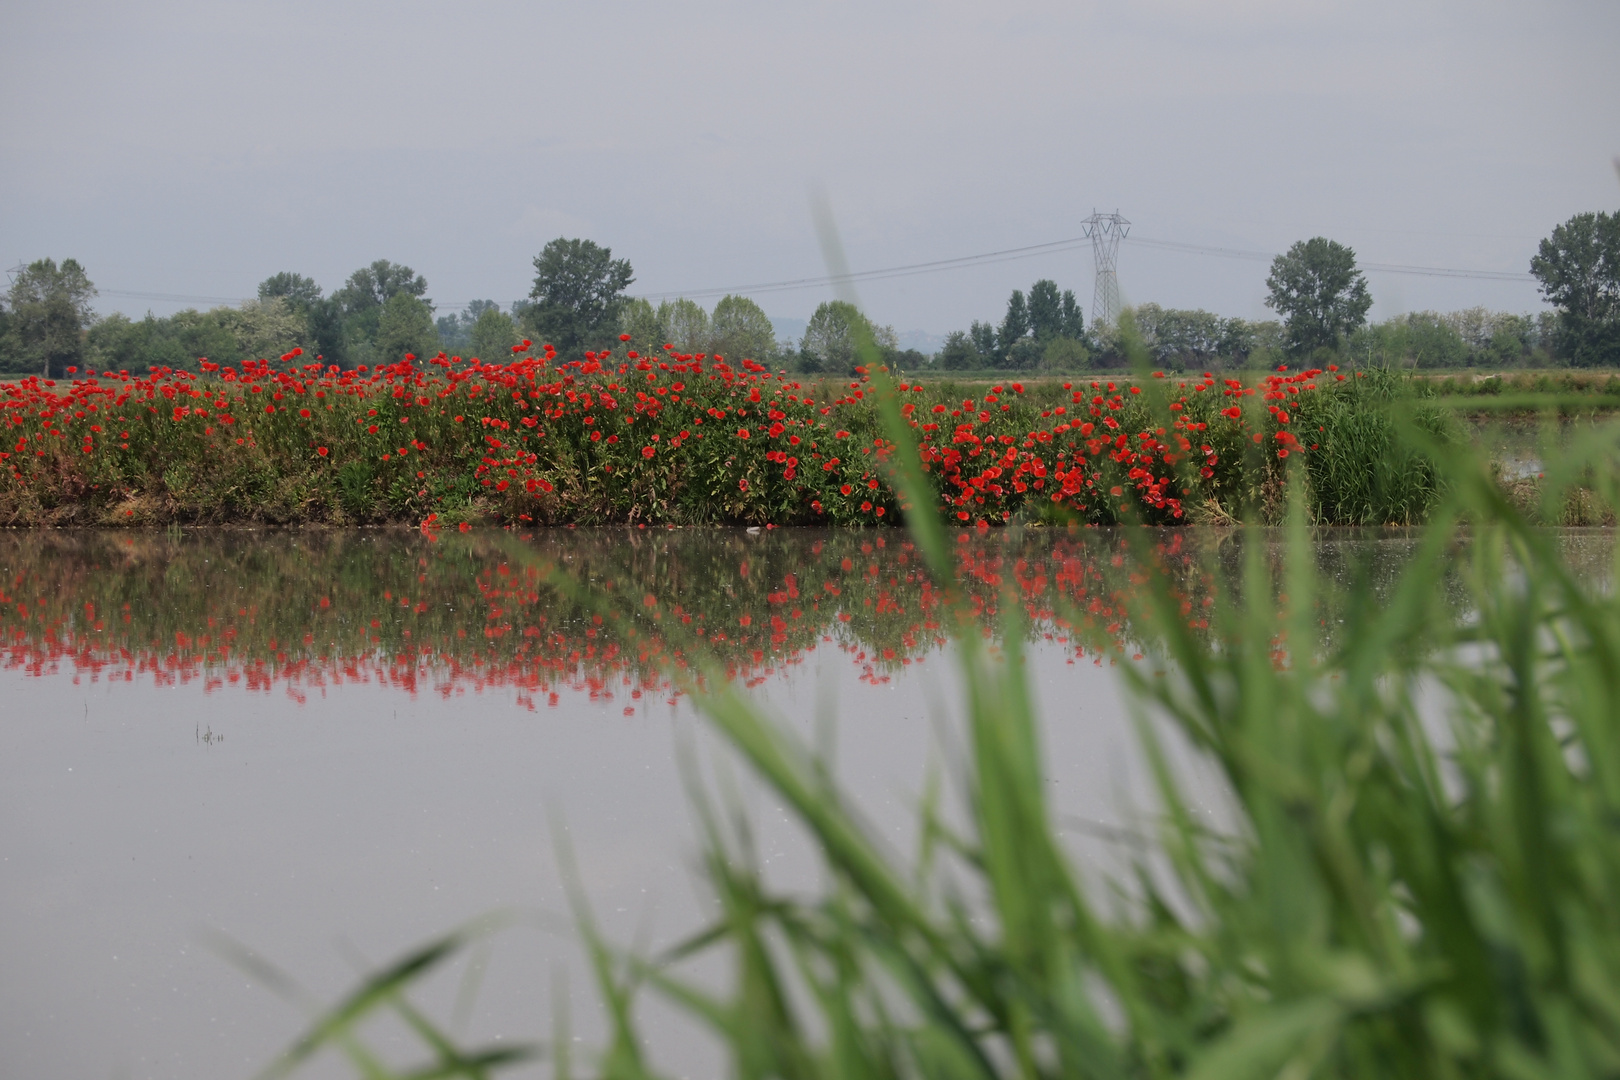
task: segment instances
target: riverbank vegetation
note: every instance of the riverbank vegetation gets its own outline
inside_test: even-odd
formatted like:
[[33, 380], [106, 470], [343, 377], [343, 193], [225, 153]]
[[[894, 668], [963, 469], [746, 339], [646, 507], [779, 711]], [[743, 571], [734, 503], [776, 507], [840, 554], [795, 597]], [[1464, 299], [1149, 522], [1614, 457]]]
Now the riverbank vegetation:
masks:
[[[70, 381], [27, 379], [0, 390], [5, 427], [0, 459], [0, 521], [9, 525], [211, 523], [405, 523], [432, 528], [479, 522], [515, 525], [579, 523], [837, 525], [894, 523], [908, 508], [893, 486], [897, 446], [883, 431], [871, 376], [809, 384], [753, 363], [660, 350], [645, 356], [627, 342], [573, 361], [521, 341], [505, 364], [445, 357], [347, 371], [297, 354], [234, 368], [207, 362], [202, 373], [73, 373]], [[1385, 372], [1342, 371], [1332, 365], [1240, 379], [1146, 373], [1140, 378], [997, 383], [957, 398], [950, 384], [900, 383], [901, 408], [930, 484], [929, 507], [959, 525], [1041, 522], [1186, 524], [1197, 521], [1279, 520], [1285, 503], [1284, 470], [1290, 458], [1305, 462], [1308, 516], [1328, 524], [1404, 524], [1425, 520], [1442, 492], [1433, 456], [1461, 439], [1457, 425], [1418, 385]], [[1398, 437], [1403, 424], [1422, 439]]]

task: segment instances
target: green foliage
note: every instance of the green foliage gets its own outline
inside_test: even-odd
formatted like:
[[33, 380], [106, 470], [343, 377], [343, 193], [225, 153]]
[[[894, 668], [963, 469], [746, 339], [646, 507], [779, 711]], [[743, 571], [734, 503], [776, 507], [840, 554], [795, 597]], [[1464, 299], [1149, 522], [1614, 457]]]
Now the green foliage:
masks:
[[[450, 314], [436, 318], [435, 326], [442, 347], [448, 351], [459, 353], [470, 349], [474, 355], [482, 355], [479, 350], [473, 347], [473, 331], [479, 319], [488, 311], [500, 312], [499, 305], [492, 300], [475, 300], [470, 302], [462, 312]], [[518, 339], [514, 337], [507, 345], [515, 344]]]
[[348, 318], [378, 311], [395, 295], [403, 294], [420, 299], [424, 298], [427, 287], [426, 279], [407, 266], [380, 259], [350, 275], [343, 287], [333, 294]]
[[1062, 299], [1056, 283], [1047, 278], [1038, 281], [1031, 287], [1027, 306], [1030, 324], [1030, 332], [1038, 339], [1043, 341], [1060, 335], [1064, 332]]
[[[1071, 290], [1060, 291], [1054, 281], [1042, 278], [1033, 284], [1027, 297], [1022, 290], [1013, 290], [1000, 326], [975, 320], [966, 333], [952, 332], [934, 365], [943, 370], [1075, 370], [1071, 367], [1051, 368], [1045, 361], [1049, 343], [1062, 338], [1084, 345], [1087, 337], [1083, 314]], [[1073, 362], [1074, 348], [1065, 345], [1053, 359], [1067, 365]]]
[[644, 349], [657, 349], [664, 344], [671, 344], [677, 353], [693, 355], [706, 354], [737, 361], [747, 359], [772, 364], [783, 360], [770, 319], [755, 301], [745, 297], [729, 295], [719, 301], [711, 315], [695, 302], [683, 299], [662, 302], [655, 307], [648, 300], [637, 298], [626, 301], [620, 319], [620, 328]]
[[[308, 277], [290, 272], [280, 272], [264, 280], [257, 288], [260, 302], [281, 299], [304, 320], [304, 327], [296, 342], [314, 355], [321, 356], [330, 363], [341, 364], [345, 362], [343, 323], [343, 305], [338, 298], [323, 298], [321, 286]], [[243, 357], [228, 357], [216, 351], [213, 355], [226, 359], [239, 359]], [[245, 355], [277, 355], [268, 351], [253, 354], [251, 350]]]
[[1364, 326], [1351, 334], [1344, 348], [1347, 355], [1370, 366], [1410, 367], [1427, 370], [1460, 367], [1508, 368], [1551, 365], [1555, 362], [1550, 350], [1555, 332], [1553, 317], [1545, 312], [1539, 319], [1475, 308], [1447, 313], [1417, 312], [1394, 317], [1381, 323]]
[[988, 359], [982, 354], [967, 333], [960, 331], [953, 331], [948, 335], [944, 344], [936, 357], [936, 367], [945, 370], [978, 370], [989, 366]]
[[1032, 371], [1040, 367], [1045, 355], [1048, 343], [1033, 336], [1026, 335], [1013, 341], [1005, 346], [998, 367], [1011, 371]]
[[69, 367], [82, 365], [86, 352], [86, 331], [93, 317], [89, 302], [98, 293], [77, 260], [65, 259], [60, 266], [50, 258], [34, 261], [16, 275], [6, 296], [7, 326], [2, 355], [9, 373], [39, 372], [47, 377], [62, 377]]
[[513, 318], [492, 305], [484, 308], [477, 316], [470, 329], [469, 346], [474, 356], [488, 358], [493, 362], [507, 357], [520, 342], [520, 335]]
[[1242, 320], [1227, 320], [1206, 311], [1167, 309], [1148, 302], [1132, 309], [1138, 331], [1156, 367], [1199, 370], [1216, 364], [1224, 348], [1238, 340], [1246, 328]]
[[644, 348], [658, 348], [669, 342], [668, 328], [659, 317], [658, 309], [644, 298], [628, 298], [621, 309], [619, 329]]
[[1060, 312], [1061, 326], [1059, 334], [1082, 342], [1086, 336], [1086, 328], [1082, 309], [1076, 300], [1072, 290], [1064, 290], [1061, 300]]
[[1306, 458], [1313, 514], [1321, 521], [1342, 524], [1404, 524], [1424, 521], [1439, 501], [1443, 480], [1431, 447], [1444, 447], [1444, 454], [1464, 452], [1465, 443], [1455, 418], [1420, 398], [1410, 397], [1398, 378], [1382, 371], [1373, 371], [1351, 383], [1348, 391], [1331, 397], [1301, 398], [1294, 406], [1298, 424], [1322, 449]]
[[524, 312], [525, 326], [536, 340], [548, 343], [569, 356], [608, 345], [617, 337], [625, 290], [635, 280], [628, 260], [612, 260], [611, 250], [588, 240], [559, 238], [548, 243], [534, 261], [536, 274], [530, 295], [532, 303]]
[[228, 363], [280, 356], [307, 339], [307, 323], [288, 310], [284, 299], [276, 298], [266, 301], [252, 301], [241, 309], [223, 307], [204, 312], [188, 309], [162, 319], [149, 314], [137, 322], [117, 313], [93, 324], [88, 335], [90, 365], [103, 370], [141, 372], [165, 368], [180, 371], [196, 371], [200, 360], [206, 358]]
[[1031, 332], [1031, 322], [1029, 310], [1023, 291], [1015, 289], [1009, 298], [1006, 311], [997, 334], [998, 351], [1000, 358], [1004, 359], [1015, 343]]
[[439, 353], [439, 340], [431, 310], [426, 303], [409, 293], [401, 290], [386, 300], [379, 318], [376, 343], [378, 361], [386, 363], [396, 363], [408, 355], [428, 357]]
[[[355, 271], [331, 298], [340, 328], [338, 346], [331, 350], [334, 357], [341, 356], [343, 362], [350, 365], [374, 365], [390, 360], [389, 349], [380, 348], [378, 339], [385, 307], [396, 295], [422, 300], [427, 288], [427, 280], [407, 266], [382, 259]], [[404, 311], [396, 307], [396, 327]], [[423, 300], [424, 305], [431, 311], [431, 304]]]
[[974, 320], [968, 331], [968, 337], [980, 358], [986, 361], [985, 366], [991, 366], [997, 354], [997, 336], [995, 328], [990, 323]]
[[898, 347], [892, 328], [874, 326], [854, 305], [844, 301], [835, 300], [821, 303], [808, 322], [800, 347], [801, 355], [816, 365], [806, 370], [851, 374], [857, 365], [856, 352], [861, 333], [876, 341], [879, 347]]
[[1318, 237], [1295, 243], [1287, 252], [1274, 260], [1266, 282], [1269, 292], [1266, 303], [1284, 317], [1291, 355], [1310, 357], [1319, 349], [1336, 349], [1344, 336], [1363, 323], [1372, 301], [1364, 276], [1356, 268], [1353, 250], [1326, 238]]
[[1090, 357], [1090, 352], [1082, 341], [1066, 336], [1057, 336], [1046, 342], [1039, 361], [1039, 369], [1044, 372], [1071, 373], [1082, 371], [1087, 367]]
[[307, 319], [283, 297], [244, 302], [238, 309], [217, 309], [221, 323], [230, 331], [234, 339], [236, 357], [259, 359], [277, 357], [310, 342]]
[[673, 345], [677, 352], [688, 354], [704, 354], [710, 352], [711, 330], [709, 316], [705, 309], [694, 301], [680, 298], [673, 301], [660, 302], [657, 313], [659, 325], [665, 329], [666, 336], [663, 340]]
[[278, 298], [284, 299], [294, 310], [305, 311], [322, 299], [322, 289], [313, 279], [291, 272], [278, 272], [258, 285], [258, 298], [262, 301]]
[[1531, 261], [1531, 272], [1539, 281], [1542, 294], [1559, 309], [1559, 354], [1575, 366], [1620, 365], [1620, 213], [1580, 213], [1555, 228], [1551, 236], [1541, 241], [1538, 253]]
[[710, 353], [737, 360], [746, 358], [769, 364], [773, 363], [780, 357], [774, 328], [769, 317], [757, 303], [747, 297], [728, 295], [716, 304], [711, 320]]

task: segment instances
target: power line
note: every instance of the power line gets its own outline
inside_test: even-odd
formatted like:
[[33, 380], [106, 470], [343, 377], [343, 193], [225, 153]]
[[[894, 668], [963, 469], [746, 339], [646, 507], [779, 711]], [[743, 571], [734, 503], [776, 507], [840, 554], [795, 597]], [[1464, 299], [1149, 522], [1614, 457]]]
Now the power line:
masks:
[[[1535, 277], [1528, 273], [1420, 266], [1416, 265], [1366, 262], [1358, 264], [1358, 270], [1413, 275], [1524, 282], [1533, 282]], [[1268, 262], [1277, 257], [1273, 253], [1244, 250], [1160, 240], [1133, 236], [1127, 242], [1145, 247], [1187, 253]]]
[[[731, 294], [764, 293], [819, 288], [840, 284], [882, 280], [979, 266], [1040, 256], [1092, 245], [1091, 237], [1083, 236], [1053, 242], [949, 259], [864, 271], [721, 288], [641, 294], [644, 299], [698, 298]], [[1361, 270], [1382, 273], [1530, 283], [1536, 279], [1526, 273], [1370, 262], [1358, 264]], [[1183, 253], [1266, 262], [1274, 261], [1276, 253], [1152, 239], [1133, 235], [1123, 239], [1125, 244]]]
[[98, 289], [100, 295], [142, 300], [179, 303], [240, 304], [253, 298], [207, 296], [110, 289]]
[[1086, 235], [1062, 240], [948, 259], [848, 273], [761, 283], [752, 285], [640, 294], [642, 299], [694, 298], [725, 294], [770, 292], [823, 287], [830, 285], [878, 280], [980, 266], [1056, 253], [1090, 245], [1092, 241]]
[[[959, 257], [859, 271], [841, 275], [825, 275], [730, 286], [638, 294], [643, 299], [703, 298], [735, 294], [759, 294], [823, 288], [839, 284], [872, 282], [996, 264], [1055, 254], [1092, 246], [1092, 238], [1083, 236]], [[1361, 270], [1379, 273], [1530, 283], [1536, 279], [1528, 273], [1369, 262], [1360, 264]], [[1155, 239], [1134, 234], [1122, 239], [1125, 245], [1183, 253], [1270, 263], [1276, 253]], [[169, 303], [194, 304], [240, 304], [253, 298], [194, 295], [132, 290], [100, 289], [103, 296]], [[466, 304], [442, 302], [437, 307], [450, 311], [460, 311]]]

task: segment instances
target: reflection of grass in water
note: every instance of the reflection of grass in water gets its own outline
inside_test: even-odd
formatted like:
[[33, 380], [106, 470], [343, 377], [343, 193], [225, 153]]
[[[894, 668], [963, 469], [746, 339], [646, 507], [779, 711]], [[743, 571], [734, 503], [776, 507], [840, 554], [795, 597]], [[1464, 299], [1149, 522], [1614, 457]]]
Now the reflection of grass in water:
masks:
[[[1052, 823], [1018, 633], [1007, 633], [1004, 660], [992, 659], [966, 616], [953, 617], [966, 728], [965, 824], [948, 824], [936, 793], [923, 803], [919, 846], [910, 862], [898, 861], [855, 812], [813, 753], [718, 680], [698, 700], [712, 721], [813, 836], [829, 871], [826, 891], [810, 898], [774, 891], [751, 852], [745, 823], [693, 789], [718, 916], [685, 945], [650, 960], [618, 952], [596, 933], [583, 897], [575, 904], [612, 1028], [596, 1069], [602, 1076], [657, 1076], [636, 1035], [633, 1000], [654, 993], [719, 1035], [737, 1077], [1601, 1077], [1620, 1069], [1620, 741], [1620, 601], [1580, 584], [1550, 537], [1526, 525], [1476, 462], [1453, 453], [1443, 511], [1388, 596], [1350, 587], [1335, 635], [1323, 638], [1320, 581], [1299, 514], [1291, 520], [1280, 607], [1242, 601], [1270, 591], [1262, 544], [1245, 544], [1241, 588], [1220, 590], [1207, 638], [1189, 630], [1178, 596], [1145, 547], [1137, 554], [1163, 677], [1126, 665], [1144, 753], [1157, 781], [1158, 813], [1141, 823], [1154, 843], [1131, 845], [1132, 874], [1105, 881], [1076, 867]], [[394, 1009], [418, 1028], [437, 1065], [423, 1075], [481, 1075], [404, 1002], [410, 981], [449, 954], [453, 938], [376, 977], [315, 1027], [300, 1049], [345, 1044], [367, 1076], [393, 1075], [352, 1049], [368, 1012]], [[1212, 832], [1165, 747], [1170, 729], [1222, 778], [1230, 797], [1228, 828]], [[1475, 524], [1463, 563], [1466, 615], [1443, 602], [1435, 585], [1456, 557], [1455, 524], [1464, 516]], [[730, 989], [715, 994], [681, 978], [682, 961], [714, 949], [733, 965]], [[913, 536], [941, 580], [953, 567], [940, 529], [924, 518]], [[1585, 445], [1597, 494], [1613, 505], [1620, 474], [1603, 447]]]
[[[182, 535], [37, 532], [0, 534], [0, 650], [0, 667], [101, 679], [303, 691], [358, 681], [385, 683], [412, 693], [508, 688], [529, 706], [574, 691], [636, 704], [668, 696], [668, 663], [676, 654], [751, 683], [807, 660], [818, 649], [842, 649], [867, 679], [880, 681], [936, 652], [946, 639], [940, 592], [912, 541], [897, 533], [784, 530], [754, 536], [716, 531], [560, 530], [520, 536], [515, 547], [481, 532], [430, 539], [414, 532], [244, 535], [206, 531]], [[1015, 584], [1023, 631], [1030, 639], [1083, 646], [1098, 659], [1133, 656], [1150, 628], [1139, 618], [1149, 600], [1130, 545], [1120, 530], [1032, 529], [957, 533], [952, 576], [971, 598], [977, 621], [995, 638], [1005, 632], [1003, 586]], [[1201, 632], [1217, 583], [1240, 574], [1242, 533], [1163, 529], [1151, 533], [1153, 559], [1173, 580], [1191, 626]], [[1337, 580], [1364, 570], [1372, 587], [1386, 593], [1414, 543], [1402, 533], [1347, 531], [1318, 539], [1318, 574]], [[623, 601], [605, 613], [547, 579], [554, 570]], [[1265, 542], [1273, 575], [1280, 571], [1280, 549], [1273, 534]]]

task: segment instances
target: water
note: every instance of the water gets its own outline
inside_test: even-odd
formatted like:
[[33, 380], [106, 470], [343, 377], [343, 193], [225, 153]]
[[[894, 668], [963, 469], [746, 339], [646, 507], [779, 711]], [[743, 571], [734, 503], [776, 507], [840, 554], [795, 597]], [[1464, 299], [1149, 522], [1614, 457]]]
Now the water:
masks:
[[[330, 1004], [365, 970], [479, 914], [503, 910], [517, 921], [496, 936], [473, 1007], [457, 1009], [461, 966], [424, 987], [423, 1006], [473, 1042], [548, 1038], [559, 977], [583, 1046], [602, 1030], [568, 916], [557, 836], [565, 836], [593, 910], [610, 941], [656, 949], [701, 926], [709, 901], [693, 873], [697, 848], [680, 761], [686, 747], [714, 791], [733, 790], [757, 826], [760, 857], [775, 881], [813, 888], [819, 867], [770, 795], [747, 782], [668, 675], [671, 662], [726, 673], [813, 744], [824, 745], [873, 824], [901, 854], [913, 848], [914, 807], [930, 761], [951, 770], [955, 691], [936, 592], [900, 533], [555, 531], [525, 538], [506, 533], [8, 534], [0, 544], [0, 1038], [8, 1076], [217, 1078], [256, 1073], [299, 1033], [305, 1015], [226, 959], [222, 939], [250, 947]], [[1044, 531], [964, 536], [957, 546], [961, 576], [992, 635], [1022, 624], [1032, 642], [1028, 663], [1044, 714], [1052, 803], [1087, 858], [1106, 863], [1108, 842], [1082, 837], [1129, 826], [1145, 791], [1110, 666], [1140, 662], [1130, 637], [1143, 579], [1122, 535]], [[1196, 626], [1233, 540], [1182, 532], [1154, 536]], [[1364, 555], [1376, 555], [1369, 588], [1389, 588], [1410, 536], [1347, 533], [1320, 545], [1325, 576], [1345, 578]], [[691, 1026], [655, 1007], [645, 1013], [655, 1057], [677, 1074], [712, 1075], [715, 1051]], [[376, 1036], [395, 1055], [410, 1041], [385, 1027]], [[318, 1061], [309, 1075], [352, 1075], [339, 1061]]]

